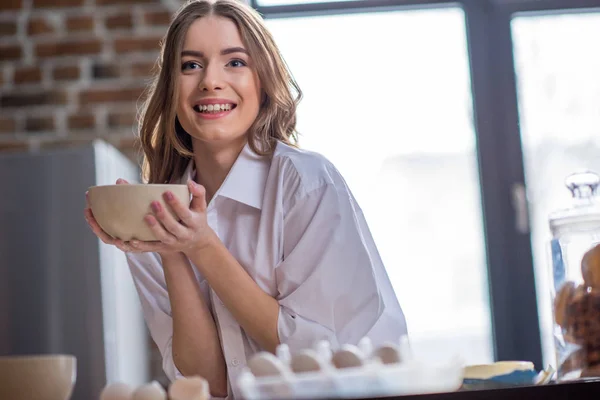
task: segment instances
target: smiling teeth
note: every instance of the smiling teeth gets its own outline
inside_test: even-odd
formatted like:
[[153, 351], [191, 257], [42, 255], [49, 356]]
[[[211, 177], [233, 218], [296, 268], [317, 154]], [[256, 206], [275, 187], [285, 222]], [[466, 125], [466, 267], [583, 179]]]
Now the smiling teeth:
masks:
[[195, 107], [197, 111], [202, 112], [214, 112], [227, 111], [231, 110], [232, 106], [231, 104], [212, 104], [208, 105], [198, 105]]

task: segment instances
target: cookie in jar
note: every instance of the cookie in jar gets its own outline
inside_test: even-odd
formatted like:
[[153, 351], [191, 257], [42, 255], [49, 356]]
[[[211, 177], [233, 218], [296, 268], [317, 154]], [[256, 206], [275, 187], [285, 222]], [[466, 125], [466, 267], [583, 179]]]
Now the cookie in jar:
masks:
[[568, 175], [565, 181], [565, 185], [572, 195], [565, 207], [550, 213], [548, 221], [551, 235], [550, 250], [552, 288], [551, 292], [554, 321], [553, 331], [558, 377], [558, 381], [591, 377], [600, 377], [600, 323], [600, 192], [600, 175], [588, 170]]
[[560, 372], [565, 373], [576, 370], [581, 370], [581, 377], [600, 377], [600, 245], [597, 245], [584, 254], [581, 264], [583, 283], [577, 285], [572, 281], [565, 282], [557, 294], [555, 300], [555, 321], [562, 329], [564, 341], [577, 346], [579, 348], [566, 358], [559, 367]]

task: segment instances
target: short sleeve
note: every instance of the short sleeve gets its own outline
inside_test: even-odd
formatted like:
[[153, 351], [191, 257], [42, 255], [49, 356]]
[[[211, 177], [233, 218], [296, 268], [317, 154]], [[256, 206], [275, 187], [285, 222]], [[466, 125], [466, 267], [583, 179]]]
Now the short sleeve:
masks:
[[317, 340], [326, 339], [334, 346], [346, 343], [356, 343], [370, 331], [383, 312], [384, 303], [377, 283], [374, 258], [370, 255], [370, 234], [365, 237], [360, 219], [362, 215], [347, 187], [338, 188], [331, 182], [313, 190], [299, 198], [284, 217], [283, 232], [283, 260], [276, 268], [279, 308], [278, 330], [280, 341], [289, 345], [293, 351], [312, 346]]

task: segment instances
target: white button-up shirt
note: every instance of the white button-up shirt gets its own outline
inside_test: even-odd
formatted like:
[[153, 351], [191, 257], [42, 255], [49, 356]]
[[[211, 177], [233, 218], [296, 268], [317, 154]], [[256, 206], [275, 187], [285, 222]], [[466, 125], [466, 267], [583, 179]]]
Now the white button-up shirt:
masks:
[[[397, 342], [407, 331], [404, 316], [362, 212], [341, 175], [331, 163], [320, 155], [278, 143], [272, 157], [260, 157], [246, 145], [207, 208], [208, 223], [231, 253], [262, 290], [279, 301], [278, 331], [280, 342], [288, 345], [293, 353], [323, 339], [329, 340], [334, 348], [345, 343], [355, 344], [364, 336], [369, 336], [375, 345], [388, 341]], [[154, 253], [126, 254], [149, 330], [162, 355], [164, 371], [171, 381], [181, 376], [173, 362], [171, 346], [172, 336], [172, 318], [168, 292], [159, 256]], [[241, 397], [237, 388], [237, 377], [251, 356], [262, 349], [249, 337], [196, 269], [196, 277], [217, 326], [227, 367], [230, 397]], [[184, 183], [196, 174], [192, 160], [180, 182]]]

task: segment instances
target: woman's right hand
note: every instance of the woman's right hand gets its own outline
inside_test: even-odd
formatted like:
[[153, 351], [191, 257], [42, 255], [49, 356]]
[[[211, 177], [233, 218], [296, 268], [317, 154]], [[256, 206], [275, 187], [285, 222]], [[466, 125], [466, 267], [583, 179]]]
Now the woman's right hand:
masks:
[[[111, 236], [102, 229], [96, 220], [92, 212], [89, 202], [88, 194], [86, 191], [86, 207], [84, 211], [85, 218], [89, 226], [96, 236], [106, 244], [113, 245], [117, 247], [121, 250], [125, 252], [130, 252], [133, 250], [130, 245], [119, 239], [116, 239]], [[124, 179], [119, 178], [116, 182], [116, 184], [129, 184], [129, 182]]]

